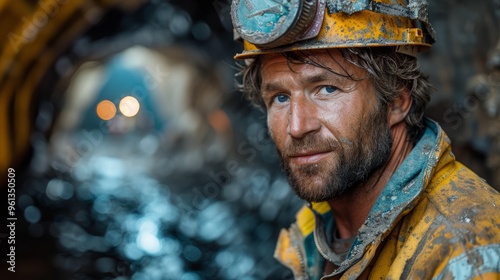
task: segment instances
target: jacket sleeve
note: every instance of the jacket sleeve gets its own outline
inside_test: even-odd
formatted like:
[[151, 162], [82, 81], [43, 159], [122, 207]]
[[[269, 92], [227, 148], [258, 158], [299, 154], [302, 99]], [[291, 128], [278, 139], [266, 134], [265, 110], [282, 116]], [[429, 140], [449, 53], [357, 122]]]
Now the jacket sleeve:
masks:
[[456, 280], [463, 279], [500, 279], [500, 244], [491, 244], [477, 247], [475, 247], [463, 253], [448, 261], [441, 272], [432, 279], [440, 280], [443, 279], [452, 279]]

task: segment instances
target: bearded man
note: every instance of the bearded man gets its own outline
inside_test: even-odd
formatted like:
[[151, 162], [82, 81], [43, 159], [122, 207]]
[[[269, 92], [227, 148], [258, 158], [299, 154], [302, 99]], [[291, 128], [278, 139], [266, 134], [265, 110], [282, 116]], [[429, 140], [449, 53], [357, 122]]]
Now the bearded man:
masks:
[[244, 51], [234, 58], [245, 60], [240, 87], [249, 99], [266, 110], [269, 132], [276, 145], [283, 169], [293, 190], [308, 204], [296, 215], [296, 222], [281, 232], [274, 256], [292, 270], [296, 279], [500, 279], [500, 195], [476, 174], [456, 160], [452, 152], [449, 139], [437, 123], [423, 116], [430, 97], [431, 85], [419, 69], [416, 56], [418, 52], [429, 48], [435, 35], [427, 19], [427, 5], [425, 1], [353, 0], [264, 1], [234, 0], [231, 11], [234, 27], [244, 43]]

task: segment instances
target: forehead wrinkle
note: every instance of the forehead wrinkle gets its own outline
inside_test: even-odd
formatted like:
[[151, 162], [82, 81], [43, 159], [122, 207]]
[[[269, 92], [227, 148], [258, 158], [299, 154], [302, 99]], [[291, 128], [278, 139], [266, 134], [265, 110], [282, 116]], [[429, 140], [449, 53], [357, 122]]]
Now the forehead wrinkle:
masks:
[[[347, 75], [357, 76], [362, 69], [352, 69], [349, 71], [334, 58], [331, 66], [320, 67], [312, 64], [299, 62], [291, 64], [290, 59], [286, 57], [276, 60], [276, 58], [280, 56], [275, 54], [273, 55], [267, 55], [263, 57], [261, 65], [261, 74], [264, 79], [261, 84], [261, 93], [270, 92], [283, 91], [290, 87], [292, 82], [296, 86], [301, 86], [323, 82], [327, 82], [333, 85], [352, 89], [356, 87], [356, 83], [350, 78], [338, 73], [337, 71], [345, 71]], [[278, 67], [280, 71], [284, 71], [283, 66], [293, 73], [277, 77], [275, 76], [276, 72], [271, 70], [266, 70], [271, 67]], [[273, 80], [269, 80], [269, 77], [274, 77]], [[267, 71], [273, 71], [270, 73], [263, 73]], [[296, 76], [294, 78], [290, 76]]]
[[[337, 86], [346, 87], [350, 80], [346, 78], [321, 68], [316, 67], [312, 66], [319, 71], [312, 71], [305, 69], [296, 73], [299, 76], [295, 79], [286, 79], [290, 76], [284, 76], [276, 80], [271, 81], [263, 83], [261, 88], [262, 92], [270, 92], [283, 91], [290, 87], [291, 84], [302, 87], [313, 84], [316, 84], [324, 82], [330, 84], [336, 85]], [[353, 86], [352, 84], [349, 88]]]
[[[262, 82], [261, 87], [261, 92], [265, 93], [266, 92], [285, 91], [290, 88], [291, 85], [297, 86], [299, 84], [300, 80], [301, 79], [291, 78], [289, 74], [283, 75], [273, 75], [277, 72], [274, 72], [274, 73], [266, 75], [262, 74], [266, 77]], [[278, 70], [279, 73], [282, 70]]]
[[345, 87], [353, 80], [351, 80], [334, 72], [329, 71], [325, 69], [313, 66], [318, 71], [304, 71], [305, 75], [300, 77], [302, 85], [323, 83], [336, 86]]

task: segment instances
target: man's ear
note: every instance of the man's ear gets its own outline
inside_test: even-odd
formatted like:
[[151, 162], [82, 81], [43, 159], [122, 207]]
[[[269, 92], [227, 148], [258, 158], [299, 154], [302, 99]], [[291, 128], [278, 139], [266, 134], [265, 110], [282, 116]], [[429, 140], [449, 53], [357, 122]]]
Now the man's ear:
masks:
[[408, 114], [410, 110], [412, 104], [412, 100], [410, 96], [409, 90], [405, 88], [405, 89], [401, 90], [399, 96], [394, 99], [393, 103], [389, 106], [388, 111], [388, 122], [390, 127], [399, 123], [403, 121]]

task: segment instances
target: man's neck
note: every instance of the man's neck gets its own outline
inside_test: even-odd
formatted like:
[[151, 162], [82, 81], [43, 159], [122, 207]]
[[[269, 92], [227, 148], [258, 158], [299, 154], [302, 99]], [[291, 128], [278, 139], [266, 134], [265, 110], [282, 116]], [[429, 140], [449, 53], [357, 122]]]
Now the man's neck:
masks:
[[394, 173], [414, 147], [409, 139], [405, 123], [402, 122], [391, 127], [391, 132], [393, 139], [393, 145], [388, 160], [385, 165], [378, 170], [365, 182], [358, 186], [356, 193], [338, 198], [328, 201], [333, 213], [337, 227], [338, 233], [340, 238], [347, 238], [355, 236], [367, 217], [376, 200]]

